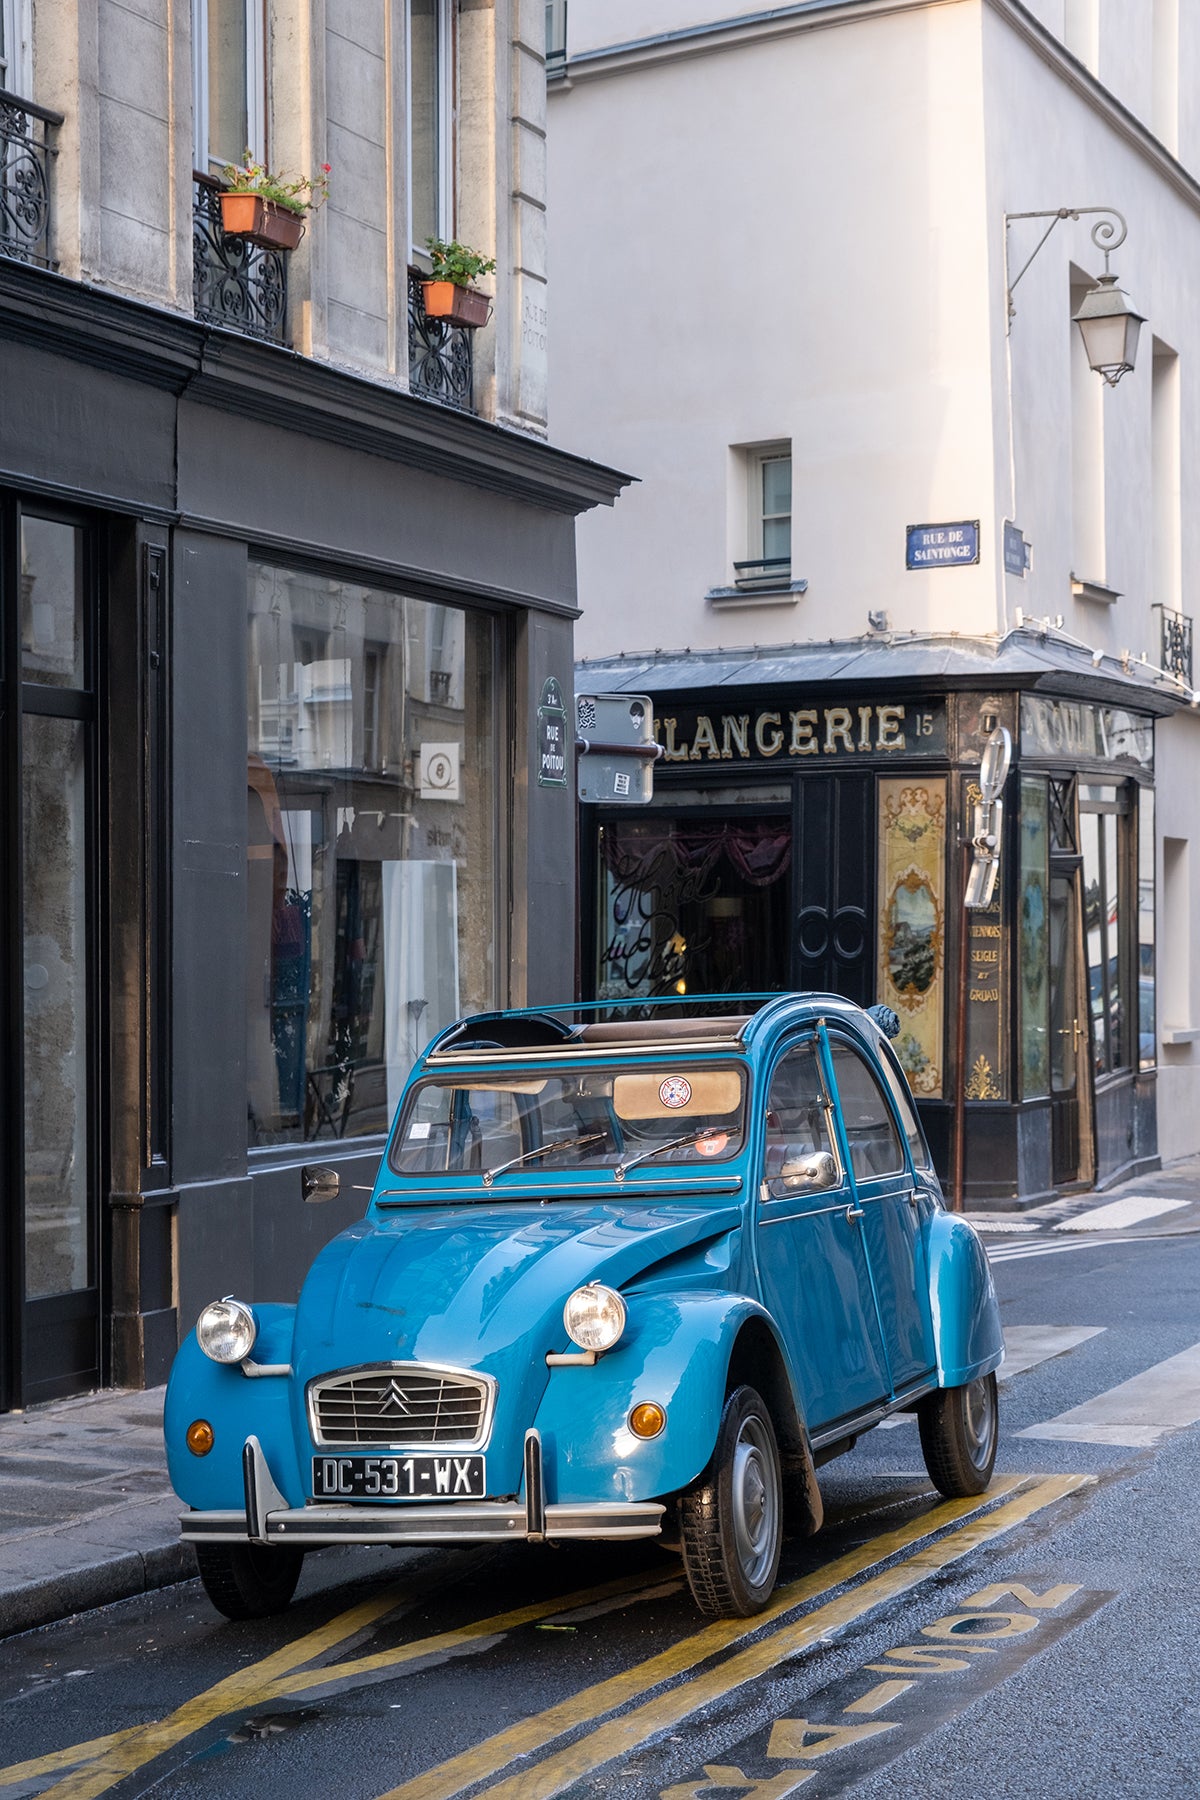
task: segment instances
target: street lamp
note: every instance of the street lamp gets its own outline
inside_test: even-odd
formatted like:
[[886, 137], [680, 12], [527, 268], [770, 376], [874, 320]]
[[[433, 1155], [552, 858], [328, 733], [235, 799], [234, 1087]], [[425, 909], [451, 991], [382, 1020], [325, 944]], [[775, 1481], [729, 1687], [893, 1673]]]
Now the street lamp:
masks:
[[1058, 222], [1067, 218], [1077, 221], [1084, 214], [1101, 214], [1091, 231], [1092, 242], [1104, 252], [1105, 272], [1085, 295], [1072, 321], [1078, 325], [1090, 368], [1112, 386], [1134, 368], [1139, 331], [1144, 318], [1137, 314], [1109, 268], [1109, 253], [1123, 243], [1128, 232], [1124, 216], [1113, 208], [1062, 208], [1051, 211], [1005, 214], [1005, 268], [1007, 281], [1008, 257], [1008, 231], [1013, 220], [1044, 219], [1051, 221], [1023, 267], [1007, 286], [1007, 306], [1009, 329], [1016, 312], [1012, 294]]

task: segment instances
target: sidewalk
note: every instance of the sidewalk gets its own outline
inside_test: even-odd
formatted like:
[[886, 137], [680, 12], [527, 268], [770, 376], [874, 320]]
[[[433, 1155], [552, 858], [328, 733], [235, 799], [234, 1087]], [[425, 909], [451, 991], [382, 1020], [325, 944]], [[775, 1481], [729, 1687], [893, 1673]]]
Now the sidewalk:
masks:
[[[106, 1392], [0, 1418], [0, 1637], [188, 1578], [195, 1573], [193, 1552], [178, 1540], [179, 1503], [168, 1484], [161, 1432], [163, 1388], [144, 1393]], [[1076, 1194], [1023, 1214], [977, 1214], [973, 1221], [986, 1232], [1053, 1230], [1122, 1199], [1158, 1196], [1185, 1202], [1133, 1228], [1163, 1234], [1200, 1229], [1200, 1155], [1100, 1193]]]

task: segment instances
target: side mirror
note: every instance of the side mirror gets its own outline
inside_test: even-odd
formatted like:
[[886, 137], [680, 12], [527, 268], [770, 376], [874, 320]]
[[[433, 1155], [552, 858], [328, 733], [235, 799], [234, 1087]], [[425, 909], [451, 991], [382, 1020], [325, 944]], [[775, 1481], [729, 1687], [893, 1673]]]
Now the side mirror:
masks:
[[340, 1189], [340, 1181], [338, 1172], [330, 1167], [321, 1165], [305, 1165], [301, 1170], [302, 1198], [307, 1203], [316, 1203], [337, 1197]]
[[817, 1151], [796, 1160], [784, 1163], [780, 1172], [780, 1179], [789, 1189], [819, 1191], [835, 1186], [838, 1178], [837, 1162], [829, 1151]]

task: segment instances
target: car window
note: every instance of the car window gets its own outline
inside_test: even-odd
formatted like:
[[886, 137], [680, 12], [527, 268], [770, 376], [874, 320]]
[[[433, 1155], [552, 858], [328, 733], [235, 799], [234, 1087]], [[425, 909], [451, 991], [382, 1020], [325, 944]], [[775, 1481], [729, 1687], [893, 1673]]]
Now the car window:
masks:
[[920, 1169], [932, 1170], [934, 1166], [918, 1120], [907, 1083], [902, 1076], [885, 1057], [881, 1057], [880, 1066], [896, 1105], [908, 1143], [914, 1166]]
[[832, 1150], [825, 1093], [814, 1044], [810, 1041], [791, 1049], [777, 1066], [771, 1079], [767, 1100], [765, 1172], [767, 1179], [777, 1177], [785, 1164], [815, 1152]]
[[856, 1178], [869, 1180], [904, 1170], [906, 1163], [901, 1141], [879, 1081], [862, 1056], [848, 1044], [831, 1043], [831, 1052], [836, 1082], [853, 1170]]

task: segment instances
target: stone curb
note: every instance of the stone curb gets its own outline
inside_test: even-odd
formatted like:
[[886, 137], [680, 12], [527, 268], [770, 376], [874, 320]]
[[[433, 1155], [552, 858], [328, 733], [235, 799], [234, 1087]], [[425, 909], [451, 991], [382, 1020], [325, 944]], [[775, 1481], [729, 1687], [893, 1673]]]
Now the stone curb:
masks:
[[197, 1572], [193, 1547], [180, 1541], [143, 1551], [125, 1551], [115, 1555], [97, 1557], [94, 1562], [0, 1589], [0, 1638], [25, 1632], [86, 1611], [193, 1578]]

